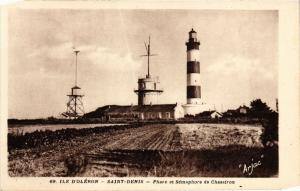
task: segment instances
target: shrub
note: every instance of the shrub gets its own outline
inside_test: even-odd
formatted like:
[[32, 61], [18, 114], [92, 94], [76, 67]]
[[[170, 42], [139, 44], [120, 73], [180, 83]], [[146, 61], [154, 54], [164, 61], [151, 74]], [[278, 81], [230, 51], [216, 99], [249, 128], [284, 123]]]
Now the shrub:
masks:
[[278, 141], [278, 113], [276, 112], [270, 112], [262, 122], [263, 128], [263, 132], [261, 136], [262, 142], [265, 146], [269, 144], [267, 143], [273, 143]]

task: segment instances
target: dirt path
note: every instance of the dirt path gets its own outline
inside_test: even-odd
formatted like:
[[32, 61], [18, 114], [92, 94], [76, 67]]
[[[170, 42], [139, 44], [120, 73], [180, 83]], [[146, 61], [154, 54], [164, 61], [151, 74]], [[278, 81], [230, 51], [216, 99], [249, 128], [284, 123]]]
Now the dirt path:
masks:
[[165, 150], [169, 149], [172, 142], [173, 133], [177, 130], [175, 126], [167, 125], [149, 125], [151, 126], [146, 126], [142, 128], [139, 128], [128, 131], [123, 132], [110, 137], [109, 141], [108, 141], [101, 147], [104, 149], [114, 150], [117, 149], [123, 149], [134, 150], [138, 149], [145, 150]]

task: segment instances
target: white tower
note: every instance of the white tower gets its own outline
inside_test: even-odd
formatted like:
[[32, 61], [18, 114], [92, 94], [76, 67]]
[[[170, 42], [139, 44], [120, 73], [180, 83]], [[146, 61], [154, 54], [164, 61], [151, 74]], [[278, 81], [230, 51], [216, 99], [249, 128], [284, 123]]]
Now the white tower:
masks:
[[202, 102], [201, 95], [200, 71], [200, 60], [199, 56], [200, 54], [199, 49], [200, 43], [197, 39], [197, 33], [192, 29], [189, 33], [189, 38], [187, 43], [186, 41], [187, 51], [187, 104], [183, 105], [183, 106], [185, 110], [185, 114], [192, 115], [194, 115], [206, 110], [206, 105]]
[[160, 95], [163, 91], [163, 90], [159, 88], [159, 78], [157, 77], [152, 77], [150, 74], [150, 56], [155, 56], [155, 54], [151, 54], [150, 49], [150, 36], [149, 38], [149, 42], [147, 46], [145, 42], [145, 46], [147, 54], [141, 56], [147, 56], [148, 60], [148, 68], [146, 78], [139, 78], [138, 81], [138, 89], [133, 91], [138, 94], [138, 106], [147, 105], [157, 104], [158, 95]]

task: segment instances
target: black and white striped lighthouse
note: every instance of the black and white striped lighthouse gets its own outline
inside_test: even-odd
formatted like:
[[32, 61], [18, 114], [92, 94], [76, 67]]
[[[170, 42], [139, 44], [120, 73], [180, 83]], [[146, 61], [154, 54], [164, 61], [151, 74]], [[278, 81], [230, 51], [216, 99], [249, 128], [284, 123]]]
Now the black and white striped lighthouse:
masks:
[[200, 76], [200, 70], [199, 53], [199, 49], [200, 43], [197, 39], [197, 33], [192, 29], [189, 33], [189, 38], [187, 43], [186, 41], [187, 51], [187, 104], [200, 104], [201, 95]]
[[186, 41], [187, 53], [187, 86], [186, 90], [187, 94], [187, 103], [188, 104], [184, 105], [185, 110], [185, 114], [194, 115], [204, 110], [203, 104], [201, 98], [201, 94], [200, 73], [200, 57], [199, 59], [200, 54], [199, 49], [200, 43], [197, 39], [197, 34], [193, 27], [189, 33], [189, 38], [187, 42]]

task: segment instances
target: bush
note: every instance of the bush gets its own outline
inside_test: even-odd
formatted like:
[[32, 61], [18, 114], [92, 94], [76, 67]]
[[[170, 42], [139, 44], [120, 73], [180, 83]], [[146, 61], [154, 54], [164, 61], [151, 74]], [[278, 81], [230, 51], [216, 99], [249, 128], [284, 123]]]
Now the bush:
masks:
[[268, 145], [268, 141], [269, 142], [273, 143], [278, 141], [278, 113], [276, 112], [270, 112], [262, 122], [263, 128], [264, 128], [263, 132], [261, 136], [262, 142], [265, 146]]

